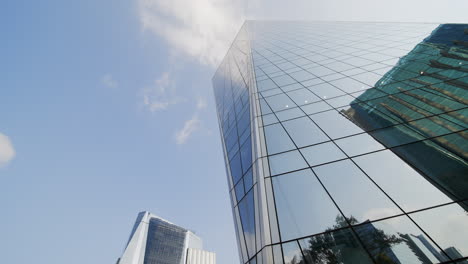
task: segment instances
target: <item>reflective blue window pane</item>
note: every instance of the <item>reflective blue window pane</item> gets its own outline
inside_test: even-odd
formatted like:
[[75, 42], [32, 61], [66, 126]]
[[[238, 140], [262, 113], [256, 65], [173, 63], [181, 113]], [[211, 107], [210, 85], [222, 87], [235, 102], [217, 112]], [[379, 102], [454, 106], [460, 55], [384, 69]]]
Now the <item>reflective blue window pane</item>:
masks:
[[449, 135], [435, 138], [406, 145], [397, 147], [392, 149], [396, 154], [404, 159], [407, 163], [421, 171], [429, 180], [436, 183], [444, 193], [453, 199], [464, 199], [468, 198], [468, 171], [467, 152], [468, 154], [468, 142], [465, 137], [459, 133]]
[[299, 108], [297, 107], [277, 112], [276, 113], [277, 118], [278, 116], [279, 121], [282, 121], [291, 119], [303, 116], [305, 115], [303, 111]]
[[244, 195], [244, 185], [243, 180], [240, 180], [234, 188], [237, 200], [238, 203], [243, 197]]
[[276, 114], [267, 114], [269, 115], [265, 115], [261, 118], [263, 118], [263, 125], [266, 126], [271, 124], [279, 122], [278, 121], [278, 120], [275, 115]]
[[[447, 259], [443, 258], [441, 254], [436, 251], [434, 256], [428, 248], [436, 248], [435, 246], [419, 228], [405, 216], [393, 218], [376, 222], [369, 222], [363, 225], [359, 225], [354, 228], [359, 237], [371, 255], [377, 263], [418, 263], [422, 264], [431, 263], [438, 263]], [[427, 241], [427, 246], [420, 242]]]
[[334, 86], [347, 93], [350, 93], [370, 88], [368, 85], [347, 77], [348, 78], [344, 78], [337, 80], [329, 82]]
[[327, 136], [307, 117], [302, 117], [304, 118], [300, 118], [284, 122], [283, 121], [284, 126], [296, 145], [299, 147], [302, 147], [327, 141], [329, 140]]
[[439, 190], [419, 173], [408, 165], [391, 151], [387, 150], [353, 158], [361, 169], [362, 169], [401, 207], [406, 211], [412, 211], [446, 203], [451, 201], [448, 197]]
[[304, 112], [310, 115], [310, 114], [314, 114], [316, 113], [325, 111], [331, 109], [332, 107], [326, 103], [322, 101], [321, 102], [311, 103], [313, 104], [302, 105], [301, 108]]
[[336, 217], [340, 215], [338, 210], [311, 171], [308, 169], [272, 178], [281, 236], [283, 241], [295, 238], [302, 237], [322, 232], [333, 225]]
[[244, 182], [245, 192], [248, 192], [253, 185], [253, 175], [252, 168], [254, 167], [251, 167], [244, 176], [243, 180]]
[[285, 110], [286, 109], [291, 108], [296, 106], [294, 102], [286, 95], [284, 94], [279, 94], [269, 97], [265, 98], [265, 99], [273, 111]]
[[237, 153], [230, 162], [230, 166], [232, 179], [235, 185], [242, 176], [243, 173], [242, 172], [241, 162], [240, 155], [241, 154]]
[[[355, 264], [369, 264], [373, 263], [366, 251], [361, 245], [357, 238], [351, 229], [348, 228], [326, 233], [309, 238], [303, 239], [299, 241], [304, 255], [308, 263], [319, 264], [326, 263]], [[336, 225], [341, 225], [341, 223], [337, 221]]]
[[269, 154], [272, 154], [289, 150], [294, 149], [295, 147], [293, 143], [290, 139], [286, 132], [280, 124], [276, 124], [264, 127], [265, 137], [266, 137], [267, 149]]
[[415, 213], [410, 215], [422, 229], [426, 231], [427, 233], [445, 252], [449, 256], [454, 252], [454, 248], [462, 257], [468, 257], [468, 215], [467, 211], [457, 204], [448, 205]]
[[281, 245], [274, 245], [272, 246], [273, 250], [274, 263], [277, 264], [282, 264], [284, 263], [282, 253]]
[[258, 91], [265, 91], [271, 89], [279, 87], [272, 81], [273, 80], [268, 79], [266, 80], [265, 80], [257, 82], [257, 87]]
[[320, 179], [346, 217], [353, 218], [359, 223], [369, 220], [374, 220], [404, 213], [398, 209], [384, 193], [379, 190], [376, 185], [371, 182], [350, 160], [344, 160], [313, 168], [313, 169]]
[[270, 108], [264, 99], [260, 99], [259, 102], [260, 102], [260, 106], [262, 114], [263, 115], [267, 114], [272, 113], [271, 109]]
[[312, 79], [316, 77], [312, 74], [306, 71], [302, 70], [292, 73], [289, 73], [291, 74], [289, 75], [295, 79], [300, 82], [303, 81]]
[[280, 86], [280, 87], [284, 85], [288, 85], [297, 82], [289, 76], [287, 75], [283, 75], [276, 77], [272, 78], [275, 83]]
[[385, 148], [380, 143], [367, 134], [359, 134], [359, 135], [348, 137], [335, 141], [336, 143], [347, 155], [352, 156], [358, 155], [375, 151]]
[[308, 165], [297, 150], [287, 152], [270, 156], [269, 157], [269, 162], [271, 173], [271, 175], [275, 175], [291, 171], [302, 169], [307, 167]]
[[328, 111], [315, 114], [310, 116], [316, 124], [322, 128], [328, 136], [334, 139], [337, 138], [351, 135], [356, 134], [363, 132], [360, 128], [336, 111], [332, 110], [333, 111]]
[[302, 105], [315, 102], [322, 100], [307, 89], [303, 88], [304, 89], [300, 89], [289, 92], [286, 94], [298, 105]]
[[247, 172], [247, 171], [250, 167], [252, 163], [252, 150], [250, 137], [244, 144], [241, 148], [241, 160], [243, 172], [243, 174]]
[[302, 85], [298, 83], [294, 83], [289, 85], [283, 86], [282, 85], [281, 90], [285, 92], [287, 92], [303, 88], [303, 85]]
[[297, 264], [302, 263], [300, 262], [305, 263], [305, 261], [302, 255], [301, 250], [297, 241], [291, 241], [293, 242], [286, 243], [282, 245], [283, 249], [284, 259], [284, 263], [287, 264]]
[[255, 236], [255, 218], [254, 205], [253, 190], [251, 190], [241, 201], [238, 206], [244, 234], [245, 237], [247, 250], [249, 257], [252, 257], [256, 253]]
[[328, 83], [323, 83], [309, 87], [309, 90], [318, 96], [323, 99], [327, 99], [345, 94], [344, 92], [340, 90]]
[[324, 143], [309, 147], [301, 149], [300, 151], [304, 156], [310, 166], [313, 166], [341, 159], [346, 158], [346, 156], [333, 142], [327, 142], [329, 143]]
[[272, 89], [262, 92], [261, 91], [261, 95], [264, 97], [266, 97], [278, 94], [283, 93], [281, 89], [277, 88], [273, 89]]

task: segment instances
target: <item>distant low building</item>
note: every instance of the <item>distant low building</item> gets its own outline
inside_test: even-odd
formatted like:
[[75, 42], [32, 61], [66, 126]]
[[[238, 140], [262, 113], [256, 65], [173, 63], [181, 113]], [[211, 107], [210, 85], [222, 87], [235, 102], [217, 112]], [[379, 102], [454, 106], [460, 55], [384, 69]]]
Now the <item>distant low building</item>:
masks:
[[131, 232], [129, 240], [122, 256], [117, 262], [117, 264], [215, 264], [216, 260], [215, 253], [209, 252], [203, 250], [202, 241], [200, 238], [190, 231], [174, 224], [157, 216], [145, 211], [138, 214], [137, 219]]

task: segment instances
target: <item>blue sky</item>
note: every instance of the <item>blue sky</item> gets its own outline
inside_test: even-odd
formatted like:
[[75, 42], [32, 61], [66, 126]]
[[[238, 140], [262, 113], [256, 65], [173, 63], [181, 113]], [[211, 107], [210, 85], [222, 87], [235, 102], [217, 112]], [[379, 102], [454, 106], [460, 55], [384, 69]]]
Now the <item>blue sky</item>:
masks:
[[121, 253], [138, 211], [148, 210], [175, 223], [193, 230], [203, 238], [206, 249], [217, 252], [218, 264], [237, 263], [237, 249], [227, 189], [225, 172], [210, 79], [216, 67], [245, 18], [287, 19], [446, 22], [466, 22], [467, 1], [455, 0], [446, 5], [432, 0], [407, 2], [402, 0], [388, 1], [302, 1], [284, 6], [284, 1], [170, 0], [101, 1], [91, 0], [69, 1], [50, 0], [40, 1], [7, 0], [0, 11], [0, 26], [2, 34], [0, 45], [0, 201], [0, 254], [4, 263], [72, 264], [77, 263], [114, 263]]

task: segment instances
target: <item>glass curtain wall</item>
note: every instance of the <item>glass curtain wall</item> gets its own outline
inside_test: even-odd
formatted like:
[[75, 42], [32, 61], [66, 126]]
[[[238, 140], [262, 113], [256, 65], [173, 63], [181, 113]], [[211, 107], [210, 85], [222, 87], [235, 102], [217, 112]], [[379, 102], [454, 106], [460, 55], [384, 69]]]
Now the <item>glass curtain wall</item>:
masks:
[[213, 78], [214, 89], [240, 255], [242, 263], [285, 263], [289, 264], [346, 263], [468, 263], [468, 132], [468, 25], [454, 24], [315, 22], [270, 22], [248, 21], [243, 26]]

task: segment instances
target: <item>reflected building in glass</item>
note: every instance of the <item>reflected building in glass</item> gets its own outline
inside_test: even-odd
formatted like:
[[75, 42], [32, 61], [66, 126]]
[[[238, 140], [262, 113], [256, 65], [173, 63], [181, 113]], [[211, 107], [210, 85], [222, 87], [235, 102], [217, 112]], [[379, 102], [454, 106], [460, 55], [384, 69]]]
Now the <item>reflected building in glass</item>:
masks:
[[117, 264], [215, 264], [215, 253], [202, 250], [202, 240], [192, 232], [186, 229], [171, 223], [163, 219], [148, 212], [139, 213], [130, 235], [122, 257], [118, 259]]
[[318, 22], [270, 22], [248, 21], [242, 27], [213, 78], [213, 83], [241, 263], [309, 264], [324, 263], [467, 263], [468, 251], [468, 49], [468, 25], [456, 24]]

